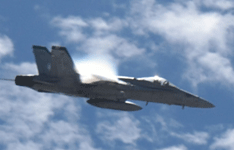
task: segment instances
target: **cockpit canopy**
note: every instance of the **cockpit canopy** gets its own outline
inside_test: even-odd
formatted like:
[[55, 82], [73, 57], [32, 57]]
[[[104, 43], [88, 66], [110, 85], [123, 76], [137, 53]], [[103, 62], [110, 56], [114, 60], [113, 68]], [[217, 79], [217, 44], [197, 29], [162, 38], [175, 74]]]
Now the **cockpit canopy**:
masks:
[[149, 77], [137, 78], [137, 80], [142, 81], [146, 81], [154, 83], [158, 84], [157, 83], [163, 86], [169, 86], [167, 85], [175, 87], [175, 85], [174, 85], [167, 80], [163, 78], [156, 75], [157, 76]]
[[124, 82], [139, 86], [153, 88], [157, 88], [162, 86], [169, 87], [177, 87], [165, 79], [161, 77], [157, 76], [149, 77], [135, 78], [131, 77], [119, 76], [118, 79], [124, 81]]

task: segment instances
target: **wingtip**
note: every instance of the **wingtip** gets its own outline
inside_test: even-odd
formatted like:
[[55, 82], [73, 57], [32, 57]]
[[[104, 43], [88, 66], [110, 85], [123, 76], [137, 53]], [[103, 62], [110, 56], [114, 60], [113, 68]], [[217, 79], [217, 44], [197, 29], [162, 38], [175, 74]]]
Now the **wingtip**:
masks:
[[33, 45], [32, 48], [35, 49], [48, 49], [44, 46], [36, 45]]
[[52, 46], [52, 49], [63, 50], [67, 50], [66, 47], [60, 46]]

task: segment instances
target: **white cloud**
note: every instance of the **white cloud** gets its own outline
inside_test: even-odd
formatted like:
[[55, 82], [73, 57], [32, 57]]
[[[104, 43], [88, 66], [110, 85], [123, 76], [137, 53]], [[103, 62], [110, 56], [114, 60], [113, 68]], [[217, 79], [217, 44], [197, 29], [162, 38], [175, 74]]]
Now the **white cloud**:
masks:
[[128, 25], [127, 21], [126, 21], [123, 19], [115, 18], [115, 17], [108, 20], [107, 21], [101, 18], [97, 18], [91, 19], [89, 21], [91, 25], [95, 30], [96, 32], [100, 33], [100, 31], [111, 31], [115, 32], [116, 31], [120, 31], [122, 28], [127, 26]]
[[141, 138], [141, 129], [138, 127], [140, 123], [136, 118], [132, 117], [126, 113], [120, 113], [122, 114], [115, 116], [117, 115], [112, 114], [112, 121], [102, 121], [98, 123], [96, 131], [101, 136], [103, 140], [108, 141], [112, 141], [119, 140], [123, 142], [123, 143], [135, 145], [135, 142], [139, 139]]
[[195, 131], [192, 135], [191, 133], [180, 134], [173, 132], [170, 133], [171, 135], [172, 136], [182, 139], [187, 142], [199, 145], [203, 145], [207, 144], [207, 140], [209, 139], [209, 134], [206, 132], [199, 132]]
[[39, 150], [43, 147], [42, 146], [41, 144], [35, 144], [35, 143], [31, 141], [27, 142], [24, 144], [20, 143], [22, 142], [17, 141], [17, 142], [10, 144], [8, 147], [9, 150], [13, 149], [16, 150]]
[[183, 127], [183, 125], [174, 119], [170, 118], [167, 118], [161, 115], [157, 114], [156, 113], [155, 122], [160, 124], [162, 129], [165, 130], [169, 131], [168, 130], [168, 128], [179, 128]]
[[107, 24], [106, 20], [105, 22], [102, 18], [96, 18], [90, 21], [92, 25], [95, 29], [102, 30], [109, 30], [112, 28]]
[[58, 33], [62, 36], [65, 36], [68, 42], [75, 42], [77, 43], [85, 39], [85, 34], [82, 33], [82, 28], [87, 27], [88, 25], [82, 18], [73, 16], [69, 16], [71, 17], [64, 18], [60, 17], [56, 17], [52, 19], [51, 23], [52, 25], [60, 28], [62, 30]]
[[226, 128], [224, 124], [220, 123], [220, 124], [209, 125], [204, 128], [208, 131], [209, 131], [209, 133], [213, 132], [217, 132], [215, 133], [222, 131]]
[[[87, 134], [83, 127], [80, 126], [74, 123], [67, 122], [63, 121], [60, 121], [56, 122], [51, 122], [48, 130], [44, 135], [43, 133], [43, 141], [47, 147], [45, 148], [52, 149], [53, 147], [54, 146], [50, 144], [52, 143], [56, 143], [57, 147], [63, 148], [66, 144], [67, 145], [72, 149], [88, 150], [94, 150], [96, 149], [91, 146], [92, 145], [92, 141], [91, 139]], [[75, 144], [78, 142], [79, 144], [80, 142], [79, 146]]]
[[168, 124], [165, 120], [164, 117], [163, 117], [160, 115], [156, 114], [156, 120], [155, 118], [156, 123], [160, 123], [163, 129], [166, 129]]
[[[224, 84], [234, 84], [234, 76], [233, 78], [234, 71], [231, 62], [231, 60], [226, 57], [222, 56], [221, 55], [217, 53], [208, 52], [203, 55], [197, 58], [196, 61], [190, 64], [191, 69], [186, 72], [185, 76], [195, 85], [199, 82], [210, 81], [210, 82], [215, 81], [219, 81]], [[194, 71], [195, 69], [196, 71], [196, 72]]]
[[[208, 43], [213, 40], [219, 43], [218, 46], [222, 46], [225, 45], [225, 36], [227, 28], [234, 25], [234, 22], [229, 21], [234, 17], [232, 15], [228, 14], [221, 15], [220, 13], [216, 12], [207, 12], [209, 13], [201, 12], [199, 9], [192, 1], [186, 2], [184, 5], [179, 3], [172, 3], [166, 6], [160, 4], [153, 0], [143, 0], [145, 1], [137, 2], [133, 3], [133, 7], [131, 9], [131, 15], [134, 17], [131, 23], [134, 27], [142, 29], [152, 32], [156, 34], [160, 34], [164, 37], [169, 41], [173, 43], [177, 43], [178, 42], [186, 44], [190, 44], [194, 46], [204, 47], [210, 44]], [[213, 36], [218, 35], [220, 36]]]
[[220, 136], [222, 137], [217, 137], [213, 139], [215, 140], [213, 144], [211, 144], [210, 148], [213, 149], [217, 149], [217, 150], [221, 149], [232, 150], [234, 149], [234, 129], [228, 129], [225, 133]]
[[226, 10], [234, 8], [234, 2], [230, 0], [197, 0], [194, 2], [198, 2], [198, 4], [203, 5], [209, 8], [215, 8], [223, 10]]
[[[145, 0], [143, 1], [134, 1], [132, 4], [131, 11], [129, 17], [131, 22], [130, 24], [134, 33], [139, 34], [139, 33], [143, 34], [153, 33], [157, 35], [160, 35], [166, 39], [169, 44], [174, 45], [174, 48], [167, 51], [177, 51], [177, 54], [181, 55], [186, 58], [186, 62], [188, 66], [185, 76], [188, 79], [196, 86], [198, 83], [212, 80], [213, 81], [224, 82], [222, 80], [229, 81], [228, 75], [233, 82], [234, 77], [231, 77], [233, 72], [233, 68], [230, 62], [230, 57], [233, 53], [231, 48], [228, 43], [234, 39], [229, 35], [233, 33], [234, 21], [234, 16], [230, 13], [226, 13], [222, 14], [217, 11], [202, 12], [199, 7], [194, 1], [170, 3], [165, 6], [153, 0]], [[219, 60], [224, 60], [224, 62], [217, 63], [213, 65], [208, 66], [201, 61], [200, 58], [208, 55], [213, 52]], [[213, 63], [214, 59], [209, 58], [209, 64]], [[217, 68], [215, 72], [212, 69]], [[176, 48], [179, 46], [180, 49]]]
[[[52, 20], [51, 24], [59, 28], [60, 30], [59, 32], [61, 36], [65, 35], [65, 39], [69, 42], [76, 44], [81, 41], [82, 41], [77, 49], [80, 51], [83, 51], [89, 54], [96, 55], [105, 55], [112, 58], [112, 54], [122, 58], [127, 58], [144, 54], [145, 49], [136, 47], [138, 46], [133, 42], [128, 41], [128, 40], [117, 35], [115, 32], [120, 30], [124, 27], [128, 26], [127, 21], [117, 18], [112, 18], [108, 20], [105, 20], [101, 18], [83, 19], [79, 17], [71, 16], [70, 17], [64, 18], [60, 17], [56, 17]], [[92, 31], [86, 32], [86, 28]]]
[[165, 148], [159, 149], [156, 150], [187, 150], [187, 148], [183, 145], [179, 145], [177, 146], [173, 146]]
[[7, 63], [2, 66], [2, 68], [6, 71], [7, 71], [8, 76], [10, 74], [8, 73], [19, 74], [38, 74], [37, 67], [35, 63], [25, 62], [24, 62], [20, 64]]
[[119, 56], [117, 57], [123, 58], [127, 58], [135, 56], [138, 56], [144, 53], [145, 50], [142, 48], [138, 48], [135, 44], [131, 43], [125, 39], [117, 36], [115, 35], [111, 35], [111, 34], [107, 36], [105, 36], [91, 37], [85, 41], [82, 47], [82, 49], [89, 53], [90, 54], [95, 55], [106, 55], [104, 54]]
[[[168, 116], [166, 117], [162, 115], [158, 114], [152, 116], [148, 117], [144, 116], [144, 119], [140, 121], [141, 133], [141, 138], [143, 138], [153, 143], [157, 142], [158, 143], [166, 143], [167, 140], [170, 141], [174, 138], [183, 140], [185, 142], [195, 145], [207, 145], [208, 141], [210, 138], [209, 132], [195, 131], [193, 133], [187, 132], [185, 133], [180, 131], [185, 129], [185, 128], [181, 123], [174, 119]], [[181, 148], [181, 146], [171, 146], [173, 147], [168, 147], [168, 149], [172, 149]]]
[[[32, 138], [43, 130], [44, 123], [48, 121], [48, 117], [53, 114], [52, 108], [55, 108], [64, 103], [64, 101], [58, 101], [56, 105], [52, 105], [52, 99], [51, 95], [46, 95], [41, 93], [37, 93], [29, 89], [25, 88], [18, 87], [12, 83], [5, 83], [7, 82], [1, 84], [1, 100], [0, 98], [1, 103], [0, 112], [1, 112], [0, 119], [4, 121], [4, 123], [0, 125], [1, 142], [7, 143], [8, 150], [14, 147], [16, 148], [21, 145], [26, 147], [28, 142], [32, 142]], [[19, 142], [20, 139], [22, 139], [26, 142], [23, 143]], [[6, 139], [4, 135], [8, 135]], [[39, 143], [34, 143], [37, 144]]]
[[140, 124], [139, 126], [141, 130], [141, 139], [145, 139], [150, 142], [153, 143], [159, 143], [161, 144], [166, 142], [169, 138], [174, 137], [172, 134], [178, 134], [179, 136], [179, 133], [178, 133], [180, 129], [184, 129], [184, 127], [181, 123], [174, 119], [169, 116], [161, 115], [154, 112], [155, 113], [150, 113], [154, 115], [146, 116], [141, 116]]
[[12, 40], [7, 36], [5, 35], [0, 35], [0, 58], [1, 58], [7, 55], [13, 55], [14, 47]]
[[[14, 149], [63, 149], [67, 147], [71, 149], [85, 149], [92, 150], [96, 149], [93, 145], [93, 143], [88, 131], [79, 121], [81, 108], [73, 98], [61, 95], [47, 94], [37, 92], [25, 87], [21, 87], [17, 86], [10, 82], [1, 82], [0, 87], [0, 104], [0, 144], [6, 147], [7, 150]], [[14, 64], [7, 64], [1, 71], [5, 71], [10, 74], [14, 73], [21, 72], [19, 69], [30, 71], [30, 68], [34, 68], [35, 64], [25, 62], [18, 65]]]

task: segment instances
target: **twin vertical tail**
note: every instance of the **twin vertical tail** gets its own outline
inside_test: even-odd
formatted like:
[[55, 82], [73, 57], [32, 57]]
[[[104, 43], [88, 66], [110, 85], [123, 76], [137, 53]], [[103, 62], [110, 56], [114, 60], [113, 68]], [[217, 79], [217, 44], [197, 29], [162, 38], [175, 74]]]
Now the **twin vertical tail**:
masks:
[[74, 84], [78, 82], [79, 83], [80, 81], [79, 74], [75, 71], [74, 66], [72, 59], [67, 50], [65, 47], [56, 46], [52, 46], [52, 48], [51, 53], [46, 47], [40, 46], [33, 46], [33, 52], [35, 56], [37, 66], [38, 70], [39, 76], [35, 75], [36, 76], [26, 75], [20, 75], [16, 76], [15, 80], [13, 79], [0, 79], [1, 80], [15, 81], [16, 85], [32, 87], [35, 83], [43, 83], [48, 84], [53, 83], [59, 81], [63, 81], [63, 85], [67, 84], [68, 85]]
[[77, 74], [74, 69], [74, 64], [66, 48], [64, 47], [56, 46], [52, 46], [52, 50], [50, 53], [46, 47], [38, 46], [33, 46], [33, 50], [35, 57], [38, 69], [39, 75], [43, 75], [46, 76], [60, 78], [67, 77], [71, 77], [77, 75]]

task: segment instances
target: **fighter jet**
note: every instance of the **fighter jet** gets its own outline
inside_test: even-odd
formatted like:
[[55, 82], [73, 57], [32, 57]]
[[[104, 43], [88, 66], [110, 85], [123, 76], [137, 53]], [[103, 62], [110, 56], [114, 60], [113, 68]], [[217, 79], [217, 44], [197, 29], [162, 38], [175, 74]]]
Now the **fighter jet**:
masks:
[[122, 76], [117, 76], [116, 79], [110, 79], [97, 75], [93, 75], [86, 77], [79, 73], [79, 67], [77, 71], [71, 57], [65, 47], [53, 46], [51, 52], [45, 47], [41, 46], [33, 46], [33, 50], [38, 70], [38, 75], [17, 75], [14, 80], [16, 85], [30, 88], [39, 92], [52, 93], [60, 93], [71, 96], [88, 98], [87, 103], [97, 107], [126, 111], [136, 111], [143, 108], [127, 100], [134, 100], [145, 101], [147, 105], [148, 102], [161, 103], [171, 105], [179, 105], [183, 108], [186, 107], [211, 108], [215, 106], [207, 101], [199, 97], [182, 90], [163, 78], [158, 76], [138, 78]]

